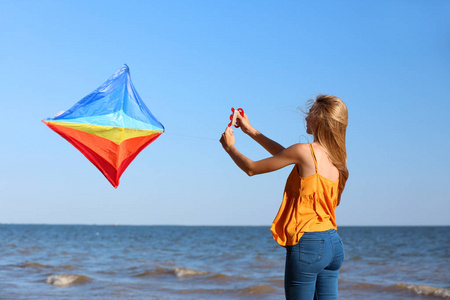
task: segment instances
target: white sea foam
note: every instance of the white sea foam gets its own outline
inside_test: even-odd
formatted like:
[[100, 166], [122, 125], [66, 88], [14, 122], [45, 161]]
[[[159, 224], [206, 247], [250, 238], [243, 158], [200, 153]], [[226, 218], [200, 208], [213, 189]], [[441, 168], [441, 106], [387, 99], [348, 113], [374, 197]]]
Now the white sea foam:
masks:
[[173, 271], [174, 271], [174, 274], [178, 277], [183, 277], [200, 275], [204, 275], [209, 273], [210, 272], [192, 270], [183, 268], [175, 267]]
[[75, 283], [79, 284], [81, 283], [85, 283], [91, 280], [92, 279], [86, 276], [73, 274], [60, 274], [58, 275], [52, 275], [47, 278], [46, 283], [49, 284], [60, 287], [65, 287]]
[[424, 285], [418, 285], [402, 283], [398, 283], [400, 284], [396, 284], [396, 287], [413, 291], [417, 294], [422, 295], [439, 297], [444, 298], [450, 298], [450, 289], [448, 289], [436, 287]]

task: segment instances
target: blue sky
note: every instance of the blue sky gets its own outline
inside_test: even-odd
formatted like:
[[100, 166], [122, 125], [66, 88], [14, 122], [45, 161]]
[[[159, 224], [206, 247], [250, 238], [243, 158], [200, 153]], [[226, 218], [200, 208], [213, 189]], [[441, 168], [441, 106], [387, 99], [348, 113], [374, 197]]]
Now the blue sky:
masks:
[[[281, 203], [283, 188], [291, 167], [270, 174], [248, 177], [233, 164], [218, 141], [228, 122], [231, 107], [243, 107], [252, 124], [263, 133], [285, 146], [312, 140], [306, 133], [301, 108], [319, 93], [337, 95], [345, 101], [349, 110], [349, 125], [347, 135], [348, 165], [350, 177], [340, 205], [336, 212], [338, 225], [450, 225], [450, 200], [449, 193], [450, 101], [448, 92], [450, 80], [450, 1], [107, 1], [2, 1], [0, 5], [0, 91], [2, 140], [0, 150], [0, 223], [152, 224], [207, 225], [270, 225]], [[129, 65], [133, 82], [142, 99], [165, 127], [167, 132], [142, 152], [123, 174], [119, 188], [115, 190], [97, 169], [74, 148], [39, 121], [70, 107], [99, 86], [125, 63]], [[269, 155], [241, 132], [236, 132], [236, 146], [253, 160]]]

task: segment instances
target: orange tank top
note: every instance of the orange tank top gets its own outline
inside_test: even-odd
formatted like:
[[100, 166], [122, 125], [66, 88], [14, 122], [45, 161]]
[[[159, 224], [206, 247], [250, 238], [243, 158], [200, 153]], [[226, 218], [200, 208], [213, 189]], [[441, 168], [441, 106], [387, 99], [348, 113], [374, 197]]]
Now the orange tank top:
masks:
[[337, 229], [335, 218], [335, 209], [337, 205], [339, 181], [332, 181], [317, 173], [317, 162], [313, 147], [309, 144], [314, 162], [315, 166], [315, 174], [309, 176], [305, 178], [300, 177], [297, 165], [292, 170], [287, 180], [281, 206], [276, 217], [272, 224], [271, 229], [274, 238], [279, 245], [284, 246], [291, 246], [297, 244], [302, 236], [306, 232], [325, 231], [331, 229]]

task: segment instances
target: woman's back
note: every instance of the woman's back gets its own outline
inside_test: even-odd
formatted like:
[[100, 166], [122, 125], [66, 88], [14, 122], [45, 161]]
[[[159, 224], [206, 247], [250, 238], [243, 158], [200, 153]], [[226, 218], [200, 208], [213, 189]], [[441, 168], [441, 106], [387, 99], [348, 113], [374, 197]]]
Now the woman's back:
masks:
[[[317, 160], [317, 173], [322, 176], [332, 181], [339, 181], [339, 170], [333, 165], [325, 151], [323, 149], [318, 143], [315, 142], [310, 144], [314, 150], [315, 159]], [[313, 155], [310, 150], [309, 144], [305, 144], [304, 150], [311, 153], [307, 155], [311, 158], [306, 160], [306, 161], [300, 165], [298, 165], [299, 173], [300, 177], [305, 178], [310, 176], [316, 174], [316, 172]]]
[[[296, 164], [288, 178], [286, 184], [282, 202], [279, 210], [271, 226], [271, 231], [275, 240], [282, 246], [291, 246], [297, 244], [305, 232], [311, 232], [324, 231], [337, 228], [334, 211], [337, 205], [339, 192], [339, 172], [335, 166], [330, 162], [324, 150], [317, 143], [314, 147], [312, 144], [298, 144], [294, 146], [301, 159], [299, 164]], [[319, 152], [320, 161], [322, 166], [319, 173], [315, 147]], [[303, 171], [299, 170], [302, 165]]]

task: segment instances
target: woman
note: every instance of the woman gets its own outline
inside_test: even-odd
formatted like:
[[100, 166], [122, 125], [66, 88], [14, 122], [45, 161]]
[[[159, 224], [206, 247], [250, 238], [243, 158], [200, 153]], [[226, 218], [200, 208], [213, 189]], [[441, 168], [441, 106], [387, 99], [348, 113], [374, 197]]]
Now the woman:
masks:
[[234, 145], [235, 141], [231, 127], [226, 129], [220, 140], [225, 150], [239, 167], [250, 176], [274, 171], [289, 165], [295, 165], [287, 180], [282, 204], [271, 228], [274, 239], [287, 250], [285, 273], [285, 293], [287, 299], [338, 299], [338, 274], [344, 258], [344, 254], [342, 242], [338, 234], [335, 219], [335, 208], [340, 203], [341, 195], [349, 174], [346, 165], [347, 160], [345, 139], [348, 116], [347, 108], [343, 101], [336, 96], [326, 95], [319, 95], [312, 103], [306, 118], [307, 133], [313, 135], [314, 143], [299, 143], [285, 149], [284, 147], [264, 136], [250, 125], [247, 115], [238, 116], [237, 123], [243, 131], [274, 156], [258, 161], [252, 161], [238, 151]]

